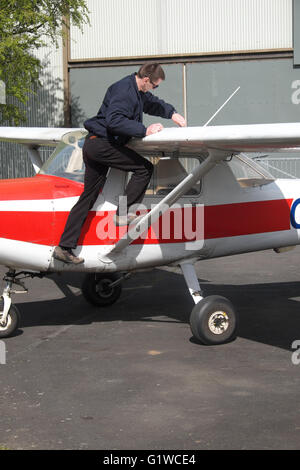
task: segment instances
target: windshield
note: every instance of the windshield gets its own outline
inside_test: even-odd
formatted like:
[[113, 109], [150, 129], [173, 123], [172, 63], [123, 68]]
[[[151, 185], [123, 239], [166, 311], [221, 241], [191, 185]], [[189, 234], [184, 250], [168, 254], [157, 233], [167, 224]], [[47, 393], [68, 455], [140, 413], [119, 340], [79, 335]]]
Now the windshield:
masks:
[[70, 179], [75, 181], [82, 182], [84, 181], [84, 169], [85, 171], [82, 155], [82, 149], [84, 142], [84, 137], [78, 140], [74, 138], [72, 143], [70, 143], [70, 137], [65, 142], [61, 142], [51, 156], [43, 166], [40, 171], [40, 174], [44, 174], [57, 176]]

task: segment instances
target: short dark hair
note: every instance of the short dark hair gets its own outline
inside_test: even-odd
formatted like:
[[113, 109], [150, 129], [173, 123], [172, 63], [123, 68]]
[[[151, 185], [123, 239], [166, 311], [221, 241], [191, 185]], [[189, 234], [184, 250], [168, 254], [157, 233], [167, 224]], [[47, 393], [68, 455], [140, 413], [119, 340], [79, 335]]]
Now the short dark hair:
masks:
[[138, 77], [140, 78], [149, 77], [151, 81], [160, 79], [165, 80], [165, 74], [160, 64], [156, 63], [150, 63], [150, 62], [143, 65], [142, 65], [137, 73]]

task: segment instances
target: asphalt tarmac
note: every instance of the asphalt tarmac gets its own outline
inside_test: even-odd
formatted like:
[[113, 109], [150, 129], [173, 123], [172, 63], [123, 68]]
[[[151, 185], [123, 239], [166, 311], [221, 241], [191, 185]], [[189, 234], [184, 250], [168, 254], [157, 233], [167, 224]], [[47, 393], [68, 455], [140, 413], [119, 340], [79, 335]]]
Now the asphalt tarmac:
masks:
[[196, 267], [205, 295], [220, 294], [230, 299], [239, 313], [240, 320], [238, 336], [235, 341], [217, 346], [203, 346], [193, 339], [188, 322], [193, 305], [179, 268], [164, 268], [135, 274], [124, 283], [122, 296], [113, 306], [102, 309], [89, 305], [82, 296], [80, 289], [82, 275], [63, 274], [25, 281], [30, 293], [14, 295], [13, 300], [20, 310], [22, 319], [20, 328], [13, 337], [5, 339], [6, 353], [5, 364], [0, 364], [0, 449], [75, 449], [162, 450], [269, 449], [300, 449], [300, 407], [300, 246], [291, 252], [280, 254], [270, 251], [199, 262]]

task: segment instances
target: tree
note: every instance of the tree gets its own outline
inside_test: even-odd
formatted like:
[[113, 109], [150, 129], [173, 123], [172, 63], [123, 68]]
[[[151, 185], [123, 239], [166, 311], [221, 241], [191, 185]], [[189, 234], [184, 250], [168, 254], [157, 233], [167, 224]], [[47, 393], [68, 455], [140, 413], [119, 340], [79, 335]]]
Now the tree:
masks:
[[26, 114], [22, 107], [28, 99], [29, 94], [34, 92], [39, 84], [39, 75], [41, 68], [40, 60], [34, 56], [33, 51], [46, 44], [46, 39], [58, 48], [58, 40], [63, 34], [63, 25], [68, 27], [69, 21], [80, 29], [84, 23], [88, 22], [88, 11], [85, 0], [0, 0], [0, 81], [4, 82], [7, 99], [5, 103], [0, 103], [0, 121], [7, 122], [12, 125], [18, 125], [26, 120]]

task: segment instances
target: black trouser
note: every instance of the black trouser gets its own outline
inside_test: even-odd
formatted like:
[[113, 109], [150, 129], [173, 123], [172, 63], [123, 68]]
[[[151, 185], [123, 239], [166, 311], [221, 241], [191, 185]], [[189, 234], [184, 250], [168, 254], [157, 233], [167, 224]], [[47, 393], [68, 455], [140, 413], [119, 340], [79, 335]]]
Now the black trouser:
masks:
[[60, 240], [59, 245], [65, 248], [76, 248], [82, 227], [90, 209], [91, 209], [105, 183], [108, 170], [110, 167], [134, 173], [127, 185], [125, 192], [125, 196], [127, 196], [127, 210], [131, 205], [142, 202], [146, 190], [152, 175], [153, 168], [153, 164], [132, 150], [124, 146], [117, 146], [103, 139], [88, 136], [85, 140], [83, 148], [83, 158], [85, 165], [84, 190], [79, 199], [70, 212], [65, 228]]

